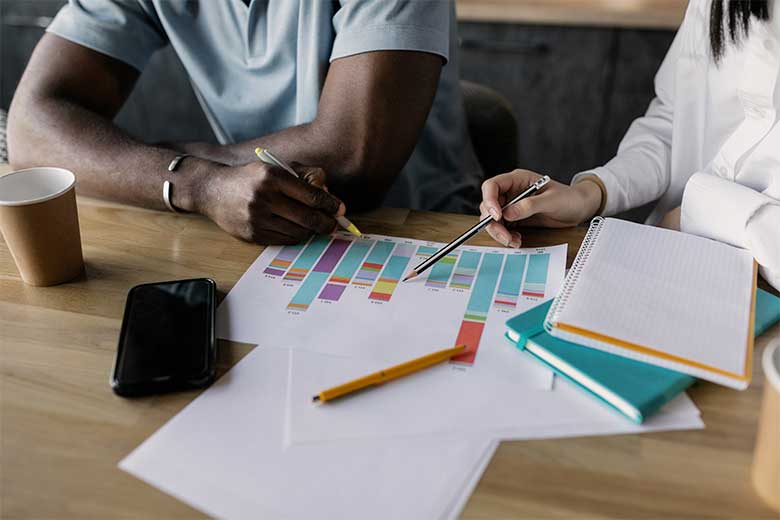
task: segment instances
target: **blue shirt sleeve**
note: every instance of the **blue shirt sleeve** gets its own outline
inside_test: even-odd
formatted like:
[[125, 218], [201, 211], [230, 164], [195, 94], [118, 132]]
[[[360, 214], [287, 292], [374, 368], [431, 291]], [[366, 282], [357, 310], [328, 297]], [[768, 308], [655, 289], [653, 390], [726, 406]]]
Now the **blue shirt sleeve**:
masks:
[[141, 71], [155, 51], [167, 44], [167, 38], [152, 6], [144, 0], [69, 0], [68, 4], [63, 7], [49, 26], [47, 31], [73, 42], [114, 58], [126, 63]]
[[401, 50], [427, 52], [439, 55], [447, 61], [449, 57], [451, 17], [455, 15], [451, 0], [340, 0], [340, 6], [332, 20], [336, 35], [330, 58], [332, 60], [360, 53], [381, 50]]

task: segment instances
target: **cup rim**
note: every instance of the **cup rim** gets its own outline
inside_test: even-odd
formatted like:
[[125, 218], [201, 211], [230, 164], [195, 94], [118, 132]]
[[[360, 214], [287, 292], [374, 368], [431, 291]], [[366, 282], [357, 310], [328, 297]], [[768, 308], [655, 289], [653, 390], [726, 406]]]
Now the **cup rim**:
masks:
[[778, 390], [780, 390], [780, 365], [779, 367], [772, 358], [777, 357], [780, 361], [780, 341], [776, 340], [765, 348], [762, 357], [762, 364], [764, 373], [767, 380], [772, 386]]
[[66, 187], [54, 193], [31, 199], [20, 201], [12, 201], [4, 200], [0, 196], [0, 206], [25, 206], [44, 202], [51, 200], [60, 196], [72, 189], [75, 186], [76, 180], [75, 174], [71, 171], [65, 168], [45, 166], [38, 166], [40, 167], [24, 168], [26, 169], [17, 170], [0, 175], [0, 182], [7, 177], [17, 174], [28, 172], [34, 170], [56, 170], [60, 172], [65, 172], [71, 176], [71, 181]]

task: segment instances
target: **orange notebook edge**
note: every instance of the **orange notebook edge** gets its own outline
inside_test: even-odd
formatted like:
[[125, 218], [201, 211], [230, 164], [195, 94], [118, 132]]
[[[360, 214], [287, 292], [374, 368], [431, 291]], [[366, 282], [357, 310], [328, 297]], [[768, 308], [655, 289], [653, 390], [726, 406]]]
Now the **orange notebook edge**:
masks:
[[758, 266], [757, 262], [753, 261], [753, 268], [752, 293], [748, 333], [746, 345], [747, 350], [745, 360], [744, 374], [737, 374], [678, 356], [659, 351], [645, 346], [639, 345], [561, 322], [553, 322], [552, 326], [561, 330], [644, 354], [704, 370], [741, 381], [749, 383], [752, 377], [752, 360], [755, 340], [754, 336]]

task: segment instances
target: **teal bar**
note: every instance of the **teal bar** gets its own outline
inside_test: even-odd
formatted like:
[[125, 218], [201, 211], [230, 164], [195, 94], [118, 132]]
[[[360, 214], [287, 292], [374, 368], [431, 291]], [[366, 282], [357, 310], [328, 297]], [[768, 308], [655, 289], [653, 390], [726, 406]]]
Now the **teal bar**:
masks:
[[313, 271], [309, 275], [300, 287], [291, 301], [288, 305], [288, 309], [295, 310], [306, 310], [319, 292], [326, 281], [330, 273]]
[[456, 263], [455, 257], [452, 255], [447, 255], [434, 265], [426, 282], [426, 286], [442, 287], [446, 286], [447, 283]]
[[337, 267], [333, 275], [333, 278], [344, 283], [349, 283], [349, 281], [360, 266], [361, 263], [371, 247], [375, 242], [371, 240], [366, 241], [354, 241], [346, 255]]
[[414, 250], [414, 246], [409, 244], [399, 244], [390, 260], [385, 267], [379, 279], [396, 280], [400, 280], [405, 273], [404, 271], [409, 262]]
[[[515, 296], [519, 296], [526, 260], [526, 255], [507, 255], [498, 290], [498, 294]], [[546, 266], [545, 271], [546, 274]]]
[[475, 282], [474, 283], [467, 307], [467, 315], [475, 312], [486, 315], [490, 308], [503, 261], [505, 255], [493, 253], [486, 253], [484, 257]]
[[377, 242], [371, 253], [367, 259], [366, 262], [370, 263], [383, 264], [388, 257], [392, 251], [396, 244], [393, 242], [387, 242], [383, 241], [381, 242]]
[[432, 255], [438, 251], [438, 249], [434, 247], [426, 246], [420, 246], [418, 249], [416, 254], [418, 255], [427, 257]]
[[464, 251], [461, 254], [450, 283], [450, 287], [466, 288], [466, 289], [470, 288], [475, 273], [481, 257], [481, 253], [470, 251]]
[[302, 280], [321, 255], [330, 242], [332, 237], [326, 236], [317, 236], [309, 243], [285, 276], [285, 279], [293, 279]]
[[457, 266], [459, 270], [460, 269], [476, 269], [478, 266], [481, 254], [477, 252], [470, 251], [466, 251], [461, 254], [461, 256]]
[[375, 244], [370, 253], [355, 277], [354, 283], [361, 285], [371, 285], [378, 275], [391, 252], [395, 246], [394, 242], [379, 241]]
[[550, 254], [544, 253], [546, 254], [535, 254], [531, 255], [526, 276], [526, 283], [545, 285], [546, 284], [546, 280]]

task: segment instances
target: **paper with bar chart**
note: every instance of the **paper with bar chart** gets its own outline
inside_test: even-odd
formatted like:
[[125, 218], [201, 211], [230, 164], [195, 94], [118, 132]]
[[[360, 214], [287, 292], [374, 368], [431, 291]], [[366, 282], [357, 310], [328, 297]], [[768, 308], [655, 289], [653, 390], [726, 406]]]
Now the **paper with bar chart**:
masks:
[[343, 232], [330, 236], [317, 236], [304, 245], [266, 248], [225, 299], [218, 312], [218, 334], [222, 338], [268, 346], [293, 348], [340, 356], [375, 359], [389, 362], [402, 361], [457, 344], [467, 344], [467, 350], [450, 362], [450, 369], [460, 373], [483, 373], [515, 380], [524, 379], [522, 384], [538, 387], [550, 386], [552, 379], [550, 373], [515, 350], [507, 348], [503, 340], [504, 324], [507, 318], [554, 296], [562, 283], [565, 267], [566, 245], [535, 249], [515, 249], [468, 246], [457, 249], [419, 277], [407, 282], [400, 282], [410, 269], [436, 251], [442, 244], [382, 236], [353, 237]]

